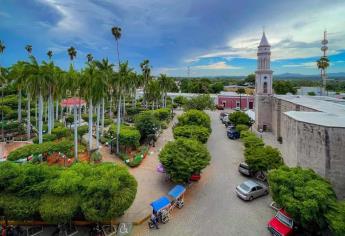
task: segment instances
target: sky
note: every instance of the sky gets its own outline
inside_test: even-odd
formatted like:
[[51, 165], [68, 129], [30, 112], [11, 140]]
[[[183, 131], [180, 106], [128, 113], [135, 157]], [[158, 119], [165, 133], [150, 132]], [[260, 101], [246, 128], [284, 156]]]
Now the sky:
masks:
[[255, 71], [257, 47], [264, 30], [272, 47], [272, 68], [275, 74], [290, 73], [319, 74], [315, 62], [321, 55], [320, 45], [323, 35], [323, 31], [327, 28], [329, 43], [329, 53], [331, 62], [329, 73], [345, 72], [345, 0], [320, 1], [316, 0], [157, 0], [0, 0], [0, 38], [6, 45], [5, 51], [0, 57], [0, 64], [8, 66], [19, 60], [27, 60], [27, 54], [23, 47], [28, 44], [32, 45], [34, 55], [40, 60], [47, 60], [46, 52], [52, 49], [54, 62], [63, 68], [68, 68], [70, 62], [67, 53], [67, 48], [73, 46], [77, 49], [76, 68], [85, 66], [86, 56], [89, 52], [97, 59], [107, 58], [115, 64], [117, 59], [116, 54], [116, 44], [110, 30], [114, 26], [122, 27], [122, 36], [119, 42], [120, 61], [128, 60], [131, 67], [140, 72], [139, 63], [149, 58], [154, 76], [163, 73], [172, 76], [187, 76], [189, 66], [190, 76], [229, 76], [246, 75]]

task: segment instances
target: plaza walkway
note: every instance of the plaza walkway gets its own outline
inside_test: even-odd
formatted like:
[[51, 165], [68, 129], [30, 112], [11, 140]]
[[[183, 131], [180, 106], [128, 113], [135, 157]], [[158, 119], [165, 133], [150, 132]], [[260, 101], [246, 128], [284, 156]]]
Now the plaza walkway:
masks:
[[211, 165], [207, 167], [203, 173], [201, 181], [193, 185], [186, 194], [185, 205], [182, 209], [178, 209], [174, 210], [171, 221], [164, 225], [160, 225], [160, 230], [149, 230], [146, 223], [139, 226], [134, 227], [133, 235], [138, 236], [144, 235], [179, 236], [218, 236], [232, 235], [237, 236], [261, 236], [270, 235], [266, 228], [267, 222], [275, 214], [268, 205], [271, 201], [271, 196], [266, 196], [249, 202], [245, 202], [239, 199], [235, 193], [235, 187], [243, 181], [249, 179], [239, 174], [237, 169], [240, 162], [243, 161], [243, 146], [241, 142], [230, 140], [226, 137], [225, 128], [218, 119], [219, 111], [209, 112], [212, 120], [212, 134], [207, 145], [212, 156]]
[[[165, 181], [164, 174], [157, 172], [157, 167], [159, 164], [158, 156], [160, 151], [168, 141], [173, 140], [172, 127], [181, 111], [175, 111], [176, 115], [173, 120], [160, 136], [157, 141], [155, 147], [151, 147], [149, 151], [149, 155], [144, 159], [140, 166], [133, 168], [128, 168], [129, 172], [135, 177], [138, 183], [137, 195], [133, 204], [125, 213], [122, 217], [115, 220], [118, 222], [127, 222], [136, 223], [142, 220], [146, 217], [150, 215], [151, 211], [150, 203], [160, 197], [167, 194], [167, 193], [173, 185], [170, 183]], [[120, 165], [125, 165], [123, 161], [111, 154], [108, 147], [101, 147], [100, 151], [102, 154], [104, 162], [114, 162]]]

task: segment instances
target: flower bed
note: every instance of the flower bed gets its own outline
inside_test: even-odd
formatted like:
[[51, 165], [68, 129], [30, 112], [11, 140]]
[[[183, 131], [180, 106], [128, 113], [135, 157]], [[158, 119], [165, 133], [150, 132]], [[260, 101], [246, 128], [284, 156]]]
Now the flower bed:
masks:
[[140, 165], [143, 159], [147, 156], [149, 148], [146, 146], [142, 146], [139, 148], [140, 149], [133, 152], [127, 153], [122, 153], [122, 151], [119, 155], [120, 159], [122, 159], [128, 166], [132, 167], [136, 167]]

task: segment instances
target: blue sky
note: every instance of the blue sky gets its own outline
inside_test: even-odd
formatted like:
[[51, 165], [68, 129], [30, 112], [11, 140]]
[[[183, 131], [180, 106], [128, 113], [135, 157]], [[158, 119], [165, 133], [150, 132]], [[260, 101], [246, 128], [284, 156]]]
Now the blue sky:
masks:
[[113, 25], [121, 26], [123, 34], [120, 43], [120, 60], [128, 60], [132, 67], [139, 71], [139, 63], [145, 59], [149, 59], [152, 65], [154, 74], [164, 73], [174, 76], [186, 76], [188, 65], [192, 76], [245, 75], [255, 71], [256, 63], [256, 51], [264, 26], [268, 40], [272, 46], [272, 67], [276, 74], [287, 73], [318, 74], [315, 61], [321, 55], [320, 44], [325, 28], [328, 32], [331, 63], [330, 72], [345, 72], [345, 1], [341, 0], [324, 1], [314, 0], [287, 1], [282, 0], [85, 0], [0, 0], [0, 39], [6, 43], [5, 53], [0, 57], [0, 64], [8, 66], [18, 60], [27, 60], [27, 55], [24, 46], [30, 43], [33, 47], [33, 54], [41, 60], [46, 60], [46, 52], [51, 49], [54, 53], [54, 62], [66, 69], [68, 65], [67, 47], [74, 46], [77, 50], [76, 66], [80, 68], [84, 65], [87, 53], [92, 53], [96, 59], [107, 57], [115, 63], [116, 45], [110, 30]]

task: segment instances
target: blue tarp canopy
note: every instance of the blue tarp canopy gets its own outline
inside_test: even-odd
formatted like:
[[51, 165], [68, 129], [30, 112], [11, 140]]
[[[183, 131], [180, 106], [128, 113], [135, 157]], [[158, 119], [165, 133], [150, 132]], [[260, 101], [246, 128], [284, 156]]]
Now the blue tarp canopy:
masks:
[[161, 197], [150, 204], [155, 212], [157, 212], [170, 205], [170, 201], [168, 197], [164, 196]]
[[184, 193], [186, 189], [181, 185], [177, 185], [167, 194], [170, 196], [174, 198], [175, 199], [179, 197]]

